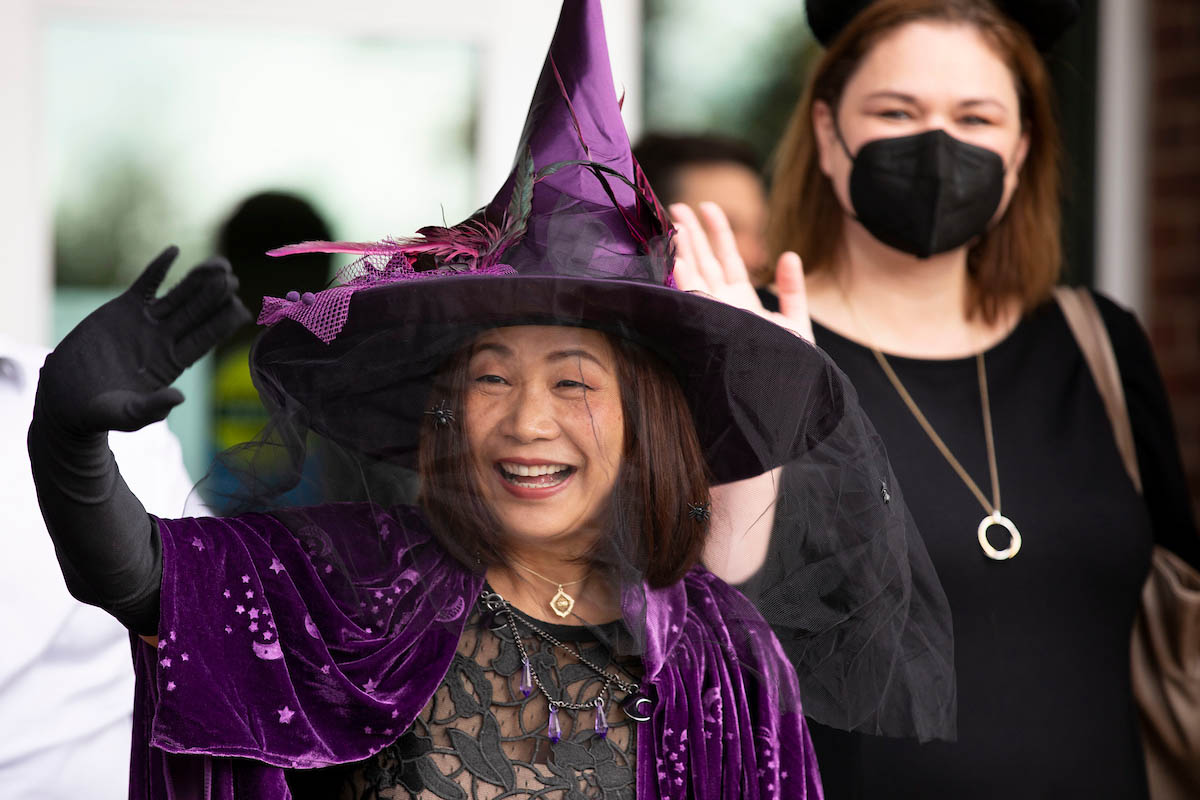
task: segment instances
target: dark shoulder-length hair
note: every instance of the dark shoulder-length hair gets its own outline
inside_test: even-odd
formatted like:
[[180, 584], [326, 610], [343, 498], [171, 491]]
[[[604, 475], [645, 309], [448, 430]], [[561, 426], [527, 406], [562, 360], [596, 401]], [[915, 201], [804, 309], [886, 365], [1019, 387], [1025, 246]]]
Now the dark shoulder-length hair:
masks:
[[[629, 567], [653, 588], [675, 584], [699, 560], [708, 528], [707, 520], [688, 512], [693, 505], [706, 507], [710, 500], [709, 477], [691, 413], [678, 380], [662, 360], [643, 347], [621, 337], [605, 334], [615, 352], [624, 423], [624, 454], [608, 508], [608, 527], [587, 557], [594, 569], [623, 573]], [[468, 448], [461, 412], [440, 426], [434, 416], [426, 416], [421, 430], [419, 451], [420, 501], [440, 542], [453, 555], [472, 569], [508, 563], [504, 538], [496, 519], [482, 498]], [[467, 389], [470, 348], [466, 348], [448, 361], [434, 381], [431, 407], [443, 401], [453, 410], [463, 409]]]
[[820, 100], [836, 111], [845, 87], [861, 62], [879, 40], [903, 25], [924, 20], [974, 26], [1008, 66], [1017, 85], [1023, 129], [1031, 141], [1017, 187], [1001, 220], [968, 250], [968, 261], [971, 284], [968, 313], [994, 322], [1004, 302], [1016, 297], [1027, 311], [1048, 298], [1060, 275], [1062, 260], [1060, 233], [1060, 139], [1054, 109], [1053, 88], [1043, 60], [1026, 31], [996, 8], [990, 0], [877, 0], [856, 16], [832, 43], [816, 65], [776, 153], [767, 238], [773, 252], [797, 251], [809, 273], [831, 267], [842, 233], [844, 213], [827, 176], [821, 171], [813, 124], [813, 107]]

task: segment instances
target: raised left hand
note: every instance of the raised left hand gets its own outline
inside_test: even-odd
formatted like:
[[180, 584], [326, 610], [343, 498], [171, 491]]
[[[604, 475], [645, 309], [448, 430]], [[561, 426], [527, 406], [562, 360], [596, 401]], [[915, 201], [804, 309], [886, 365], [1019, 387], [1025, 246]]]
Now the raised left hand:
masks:
[[702, 292], [729, 304], [755, 313], [813, 342], [813, 334], [800, 258], [794, 251], [780, 255], [776, 270], [776, 288], [780, 301], [780, 312], [772, 312], [764, 308], [750, 280], [743, 261], [738, 252], [735, 238], [724, 213], [716, 203], [704, 202], [699, 205], [700, 217], [687, 205], [679, 203], [671, 205], [669, 210], [678, 231], [674, 277], [681, 290]]

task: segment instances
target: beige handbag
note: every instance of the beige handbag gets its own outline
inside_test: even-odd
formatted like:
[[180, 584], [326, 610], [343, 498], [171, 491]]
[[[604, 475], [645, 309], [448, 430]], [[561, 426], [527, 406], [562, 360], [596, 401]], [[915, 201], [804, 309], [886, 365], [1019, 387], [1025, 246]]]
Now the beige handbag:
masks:
[[[1168, 550], [1154, 546], [1151, 571], [1142, 592], [1141, 605], [1131, 641], [1132, 686], [1140, 713], [1150, 792], [1152, 800], [1195, 800], [1200, 797], [1200, 573]], [[1056, 288], [1055, 297], [1081, 349], [1098, 388], [1113, 429], [1115, 441], [1134, 486], [1143, 491], [1130, 422], [1112, 344], [1092, 295], [1085, 289]]]

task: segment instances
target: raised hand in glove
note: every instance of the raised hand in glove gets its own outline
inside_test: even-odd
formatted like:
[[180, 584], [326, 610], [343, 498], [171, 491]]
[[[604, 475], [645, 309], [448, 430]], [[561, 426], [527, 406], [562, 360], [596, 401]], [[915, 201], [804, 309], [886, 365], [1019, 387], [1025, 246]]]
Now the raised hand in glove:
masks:
[[41, 372], [28, 439], [30, 459], [42, 512], [69, 589], [76, 598], [107, 610], [133, 631], [153, 634], [157, 624], [162, 555], [156, 526], [122, 479], [107, 443], [108, 430], [132, 431], [163, 419], [184, 397], [170, 385], [180, 373], [251, 318], [236, 296], [237, 282], [225, 260], [215, 258], [195, 268], [163, 298], [155, 294], [178, 251], [171, 246], [158, 256], [126, 292], [97, 309], [77, 326], [47, 358]]
[[153, 260], [129, 289], [88, 316], [74, 328], [47, 359], [41, 373], [37, 399], [39, 410], [64, 431], [77, 434], [135, 430], [165, 418], [170, 410], [184, 400], [181, 393], [170, 386], [184, 370], [251, 318], [236, 296], [237, 281], [225, 259], [213, 258], [199, 265], [163, 297], [156, 297], [157, 290], [179, 251], [172, 245]]

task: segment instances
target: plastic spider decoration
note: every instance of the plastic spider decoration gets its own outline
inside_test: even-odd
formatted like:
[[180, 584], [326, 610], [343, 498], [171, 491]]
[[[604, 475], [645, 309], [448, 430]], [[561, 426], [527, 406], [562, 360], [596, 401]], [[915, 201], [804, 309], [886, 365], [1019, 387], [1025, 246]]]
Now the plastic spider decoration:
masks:
[[455, 418], [454, 411], [450, 406], [448, 406], [445, 400], [440, 400], [438, 404], [431, 409], [424, 412], [427, 415], [433, 417], [433, 422], [436, 428], [448, 428]]
[[693, 520], [699, 522], [708, 522], [711, 518], [711, 510], [710, 503], [691, 504], [688, 505], [688, 516]]

